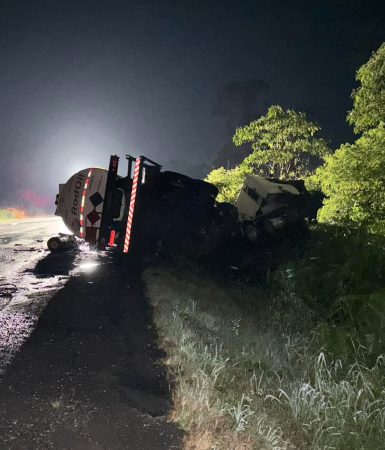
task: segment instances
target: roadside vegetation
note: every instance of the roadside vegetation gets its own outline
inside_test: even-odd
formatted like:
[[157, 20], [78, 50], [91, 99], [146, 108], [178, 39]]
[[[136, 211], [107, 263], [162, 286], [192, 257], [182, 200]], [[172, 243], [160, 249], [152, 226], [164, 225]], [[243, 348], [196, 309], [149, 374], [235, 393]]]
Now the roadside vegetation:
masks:
[[327, 143], [322, 139], [316, 136], [320, 129], [318, 125], [308, 120], [305, 113], [285, 109], [276, 105], [268, 109], [267, 114], [245, 126], [236, 130], [233, 140], [235, 145], [239, 147], [247, 143], [251, 144], [252, 152], [239, 165], [232, 169], [218, 168], [208, 174], [206, 181], [216, 185], [219, 190], [218, 201], [224, 201], [233, 203], [236, 199], [243, 184], [244, 179], [247, 174], [255, 174], [267, 177], [288, 180], [304, 178], [310, 174], [310, 166], [320, 161], [330, 153]]
[[385, 436], [385, 359], [384, 355], [385, 287], [385, 258], [383, 242], [370, 240], [357, 234], [348, 235], [343, 229], [314, 229], [303, 256], [270, 275], [270, 282], [264, 287], [246, 285], [210, 274], [203, 268], [190, 266], [183, 269], [172, 267], [147, 269], [145, 279], [162, 345], [168, 355], [167, 362], [174, 384], [174, 410], [173, 417], [187, 432], [185, 449], [382, 449]]
[[[159, 267], [148, 269], [144, 276], [161, 342], [168, 355], [167, 361], [174, 384], [174, 418], [187, 432], [186, 449], [340, 449], [384, 449], [385, 430], [385, 182], [385, 43], [357, 73], [358, 88], [352, 93], [353, 107], [347, 118], [358, 136], [355, 142], [342, 145], [332, 153], [318, 134], [320, 128], [303, 114], [276, 106], [270, 107], [266, 115], [237, 130], [233, 138], [236, 145], [251, 143], [251, 153], [236, 167], [214, 169], [206, 179], [219, 187], [219, 201], [234, 202], [242, 185], [245, 174], [252, 173], [287, 180], [304, 177], [309, 189], [321, 191], [326, 198], [318, 214], [319, 224], [313, 225], [306, 243], [291, 261], [264, 275], [265, 283], [252, 285], [229, 279], [226, 275], [210, 274], [205, 268], [191, 265], [185, 268]], [[318, 158], [319, 169], [313, 171]]]
[[332, 152], [325, 141], [318, 136], [321, 130], [319, 125], [308, 120], [304, 113], [284, 109], [279, 106], [271, 106], [265, 115], [235, 131], [233, 142], [237, 146], [247, 143], [251, 144], [252, 151], [238, 166], [231, 168], [218, 168], [209, 173], [206, 180], [216, 185], [219, 190], [218, 201], [234, 202], [242, 186], [245, 175], [250, 173], [283, 180], [304, 179], [309, 190], [322, 192], [325, 197], [324, 203], [318, 214], [318, 220], [322, 223], [344, 226], [348, 228], [364, 228], [374, 234], [385, 235], [385, 180], [384, 176], [385, 154], [385, 42], [357, 72], [356, 79], [360, 86], [352, 92], [353, 107], [347, 116], [348, 123], [354, 127], [354, 131], [358, 136], [354, 142], [343, 144]]

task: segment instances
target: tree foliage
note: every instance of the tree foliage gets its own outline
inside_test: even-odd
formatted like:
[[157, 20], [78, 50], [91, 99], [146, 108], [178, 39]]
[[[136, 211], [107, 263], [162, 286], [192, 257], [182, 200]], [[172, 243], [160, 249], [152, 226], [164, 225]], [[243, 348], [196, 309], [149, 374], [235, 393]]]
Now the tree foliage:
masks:
[[242, 168], [238, 167], [228, 170], [222, 167], [214, 170], [209, 173], [205, 180], [206, 181], [215, 185], [219, 189], [219, 193], [217, 197], [217, 201], [221, 202], [225, 202], [234, 203], [242, 187], [247, 172], [248, 171]]
[[242, 186], [246, 174], [258, 174], [263, 176], [284, 179], [296, 179], [305, 177], [310, 171], [309, 164], [312, 158], [322, 158], [329, 153], [329, 149], [324, 140], [314, 136], [320, 129], [318, 125], [307, 120], [305, 113], [298, 112], [291, 110], [285, 110], [279, 106], [273, 106], [268, 109], [267, 114], [245, 126], [236, 130], [233, 140], [237, 147], [247, 143], [252, 145], [252, 153], [243, 160], [239, 166], [229, 170], [222, 167], [214, 170], [205, 179], [219, 188], [218, 201], [234, 202]]
[[357, 71], [357, 79], [361, 82], [361, 86], [353, 92], [354, 106], [348, 117], [348, 121], [355, 126], [355, 131], [364, 133], [352, 144], [344, 144], [332, 155], [326, 158], [324, 166], [318, 169], [311, 182], [317, 182], [323, 192], [327, 197], [322, 208], [319, 212], [319, 220], [323, 222], [342, 224], [364, 225], [371, 231], [382, 234], [385, 232], [385, 89], [385, 44]]
[[333, 155], [326, 158], [325, 165], [317, 170], [315, 176], [322, 190], [327, 197], [322, 208], [319, 213], [319, 220], [323, 222], [342, 224], [365, 225], [374, 231], [381, 232], [385, 230], [385, 126], [381, 125], [376, 128], [368, 131], [353, 144], [344, 144]]
[[361, 133], [378, 126], [385, 121], [385, 42], [379, 48], [372, 56], [367, 63], [362, 66], [357, 72], [356, 79], [360, 82], [361, 86], [357, 89], [353, 91], [352, 96], [354, 104], [353, 110], [348, 115], [348, 120], [350, 124], [354, 126], [354, 132]]
[[330, 152], [325, 141], [315, 136], [320, 129], [318, 125], [307, 120], [305, 113], [291, 110], [285, 110], [279, 106], [271, 106], [268, 110], [267, 114], [245, 126], [237, 129], [233, 139], [235, 145], [239, 146], [248, 142], [252, 144], [252, 153], [241, 162], [241, 167], [245, 170], [268, 177], [283, 179], [296, 179], [305, 177], [309, 172], [311, 159], [321, 159]]

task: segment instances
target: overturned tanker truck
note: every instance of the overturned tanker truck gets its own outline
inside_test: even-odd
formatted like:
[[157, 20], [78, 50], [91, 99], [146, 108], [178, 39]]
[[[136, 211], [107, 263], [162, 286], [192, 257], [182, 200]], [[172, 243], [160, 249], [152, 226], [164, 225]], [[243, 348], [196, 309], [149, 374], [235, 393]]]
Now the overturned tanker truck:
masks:
[[215, 202], [219, 190], [212, 184], [174, 172], [163, 171], [160, 165], [143, 156], [135, 158], [127, 154], [127, 176], [118, 175], [119, 157], [114, 155], [110, 159], [109, 169], [89, 168], [74, 174], [66, 183], [59, 186], [59, 193], [56, 198], [56, 215], [61, 216], [66, 226], [74, 234], [54, 237], [48, 241], [48, 247], [52, 252], [70, 248], [80, 238], [101, 250], [109, 249], [126, 254], [146, 254], [160, 251], [168, 254], [207, 255], [227, 240], [241, 239], [253, 242], [284, 236], [303, 227], [309, 214], [309, 195], [302, 182], [285, 182], [248, 175], [235, 205]]

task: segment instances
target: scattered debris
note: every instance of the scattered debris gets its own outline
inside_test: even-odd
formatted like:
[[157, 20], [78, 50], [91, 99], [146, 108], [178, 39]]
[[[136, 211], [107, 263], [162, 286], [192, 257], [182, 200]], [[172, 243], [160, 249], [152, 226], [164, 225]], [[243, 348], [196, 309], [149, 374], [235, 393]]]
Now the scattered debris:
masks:
[[0, 298], [2, 298], [11, 299], [18, 289], [16, 285], [12, 283], [8, 283], [6, 282], [1, 284], [0, 285]]
[[56, 252], [60, 252], [70, 250], [77, 248], [77, 243], [76, 239], [74, 235], [68, 234], [59, 233], [59, 235], [58, 236], [52, 237], [48, 240], [47, 245], [49, 250], [54, 253]]

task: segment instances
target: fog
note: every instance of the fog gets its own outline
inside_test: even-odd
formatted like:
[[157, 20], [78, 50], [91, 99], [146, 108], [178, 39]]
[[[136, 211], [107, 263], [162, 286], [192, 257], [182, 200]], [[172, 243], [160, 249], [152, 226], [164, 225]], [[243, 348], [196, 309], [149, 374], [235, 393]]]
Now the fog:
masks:
[[52, 211], [58, 184], [65, 181], [78, 169], [93, 166], [107, 166], [109, 155], [142, 154], [163, 164], [167, 169], [183, 171], [193, 176], [205, 176], [219, 150], [229, 138], [225, 118], [212, 115], [217, 92], [229, 81], [254, 78], [263, 80], [270, 86], [268, 103], [306, 110], [312, 118], [319, 121], [335, 146], [352, 136], [344, 120], [350, 104], [349, 94], [354, 86], [354, 71], [370, 54], [381, 38], [375, 23], [362, 43], [358, 37], [369, 16], [357, 23], [361, 11], [352, 6], [348, 12], [344, 8], [349, 2], [339, 1], [340, 8], [332, 7], [333, 2], [315, 2], [312, 7], [306, 2], [272, 2], [188, 1], [76, 1], [1, 1], [0, 8], [0, 98], [2, 106], [0, 120], [0, 206], [19, 204]]

